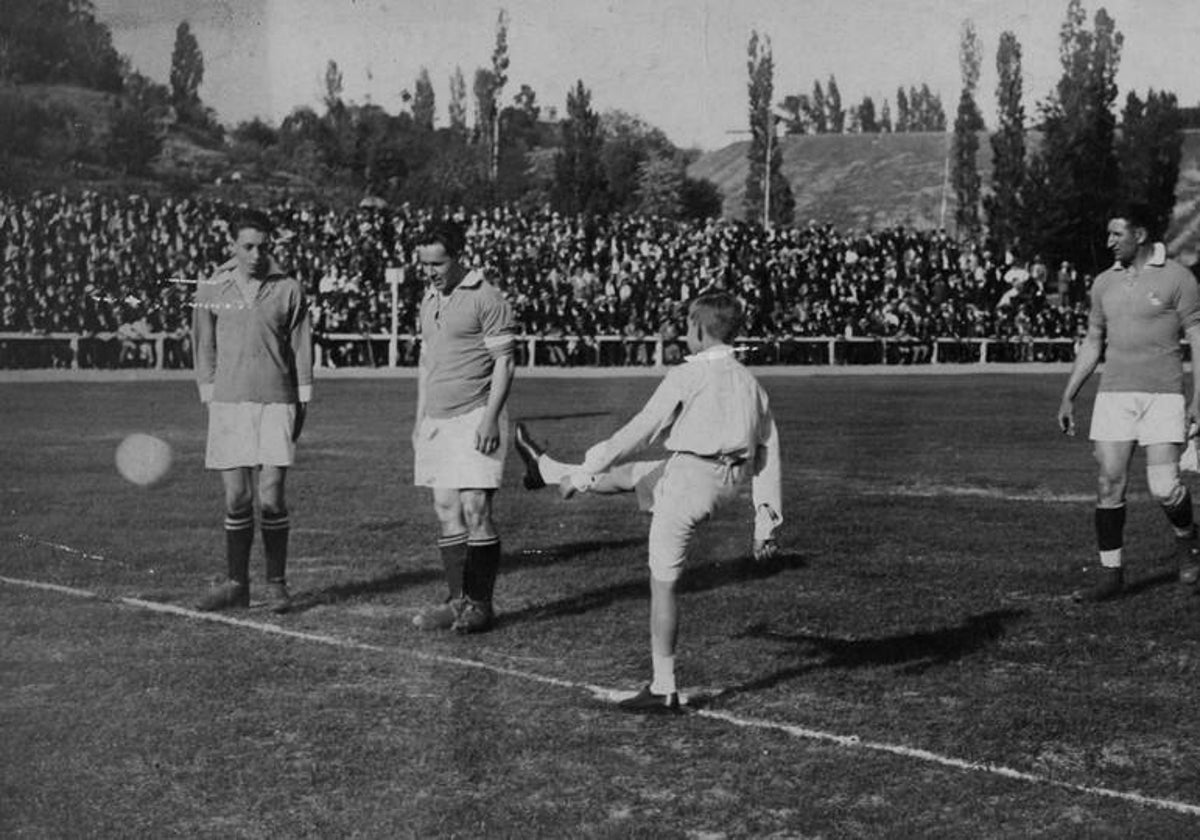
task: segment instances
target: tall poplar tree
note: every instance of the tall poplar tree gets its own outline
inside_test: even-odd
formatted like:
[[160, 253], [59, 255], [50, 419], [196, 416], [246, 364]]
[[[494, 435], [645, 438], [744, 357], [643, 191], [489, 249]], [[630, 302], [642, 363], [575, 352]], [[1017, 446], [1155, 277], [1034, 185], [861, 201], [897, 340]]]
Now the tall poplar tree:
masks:
[[979, 143], [978, 134], [984, 127], [984, 121], [975, 100], [975, 93], [979, 80], [982, 52], [973, 22], [968, 20], [963, 23], [960, 50], [960, 68], [963, 82], [954, 129], [952, 179], [956, 200], [955, 220], [959, 238], [976, 239], [981, 231], [980, 206], [980, 179], [977, 163]]
[[829, 132], [829, 112], [826, 94], [819, 80], [814, 80], [811, 102], [811, 117], [813, 133], [823, 134]]
[[1150, 91], [1143, 102], [1133, 90], [1128, 94], [1122, 114], [1121, 130], [1116, 145], [1120, 174], [1120, 192], [1124, 198], [1146, 203], [1152, 209], [1161, 234], [1165, 235], [1173, 214], [1176, 201], [1175, 191], [1180, 171], [1183, 138], [1182, 117], [1174, 93]]
[[498, 180], [500, 155], [501, 125], [499, 103], [502, 92], [508, 80], [507, 71], [510, 64], [507, 45], [508, 17], [506, 10], [501, 9], [498, 14], [496, 26], [495, 44], [492, 57], [491, 79], [493, 86], [490, 98], [491, 105], [489, 147], [489, 179], [494, 183]]
[[171, 102], [182, 122], [195, 122], [201, 115], [200, 97], [198, 91], [204, 76], [204, 60], [197, 40], [192, 33], [188, 21], [183, 21], [178, 25], [173, 49], [169, 79], [171, 92]]
[[435, 95], [432, 83], [427, 68], [422, 67], [415, 83], [411, 109], [414, 124], [421, 130], [430, 131], [434, 130], [436, 106]]
[[827, 116], [827, 126], [830, 133], [840, 134], [845, 132], [846, 113], [835, 77], [831, 75], [827, 84], [825, 101]]
[[450, 79], [450, 97], [448, 107], [449, 126], [452, 133], [466, 137], [467, 128], [466, 84], [461, 68], [457, 65], [454, 73]]
[[[748, 98], [751, 139], [748, 155], [748, 169], [743, 207], [746, 220], [770, 226], [773, 222], [790, 223], [794, 209], [794, 197], [789, 185], [780, 170], [782, 155], [776, 135], [776, 116], [773, 109], [773, 59], [769, 37], [759, 37], [757, 31], [752, 31], [748, 46]], [[817, 112], [817, 104], [813, 103], [813, 113]]]
[[1000, 38], [996, 58], [998, 77], [996, 93], [998, 108], [998, 128], [990, 140], [992, 151], [992, 174], [991, 193], [984, 200], [988, 226], [988, 236], [993, 248], [1000, 252], [1017, 249], [1024, 224], [1023, 199], [1026, 177], [1025, 113], [1023, 103], [1022, 53], [1020, 44], [1012, 31], [1005, 31]]
[[1101, 268], [1109, 259], [1102, 242], [1108, 215], [1119, 194], [1119, 175], [1114, 146], [1116, 120], [1114, 106], [1118, 91], [1115, 79], [1124, 38], [1104, 8], [1095, 14], [1092, 30], [1088, 30], [1081, 0], [1070, 0], [1066, 19], [1060, 31], [1060, 57], [1063, 73], [1054, 91], [1042, 107], [1043, 142], [1030, 167], [1028, 212], [1038, 221], [1027, 236], [1032, 254], [1071, 261], [1087, 273]]
[[562, 143], [555, 161], [555, 181], [552, 193], [552, 204], [555, 210], [568, 214], [589, 213], [604, 213], [607, 209], [607, 198], [600, 153], [603, 143], [599, 117], [591, 106], [591, 93], [579, 79], [574, 88], [567, 93], [567, 117], [562, 124]]
[[908, 96], [902, 86], [897, 88], [896, 101], [896, 110], [894, 126], [894, 131], [898, 133], [910, 131], [911, 120], [910, 115], [910, 106]]

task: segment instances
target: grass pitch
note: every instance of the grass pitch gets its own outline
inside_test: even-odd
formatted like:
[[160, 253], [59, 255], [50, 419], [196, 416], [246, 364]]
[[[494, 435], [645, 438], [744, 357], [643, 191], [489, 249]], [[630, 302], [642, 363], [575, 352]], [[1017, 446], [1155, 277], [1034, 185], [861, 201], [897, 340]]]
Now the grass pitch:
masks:
[[[649, 675], [644, 519], [630, 496], [571, 500], [521, 490], [515, 454], [497, 506], [505, 558], [497, 594], [500, 626], [479, 638], [418, 634], [409, 619], [442, 592], [430, 498], [411, 486], [411, 379], [321, 380], [289, 491], [293, 517], [291, 581], [300, 609], [279, 618], [257, 606], [211, 621], [186, 610], [223, 570], [219, 480], [202, 469], [204, 418], [190, 382], [0, 384], [0, 505], [0, 738], [0, 832], [3, 836], [372, 837], [1188, 837], [1200, 832], [1200, 760], [1193, 709], [1200, 658], [1200, 599], [1177, 589], [1168, 528], [1145, 492], [1138, 461], [1126, 537], [1133, 592], [1114, 603], [1082, 608], [1066, 598], [1092, 560], [1091, 495], [1095, 474], [1086, 441], [1059, 436], [1053, 419], [1062, 377], [1039, 375], [789, 377], [767, 374], [785, 454], [785, 555], [767, 566], [749, 563], [749, 503], [709, 522], [684, 582], [679, 676], [694, 710], [678, 720], [632, 718], [613, 711], [605, 693], [636, 688]], [[510, 410], [556, 453], [573, 459], [639, 409], [655, 379], [518, 379]], [[177, 458], [167, 482], [147, 490], [123, 482], [112, 465], [115, 447], [129, 432], [151, 432], [171, 442]]]

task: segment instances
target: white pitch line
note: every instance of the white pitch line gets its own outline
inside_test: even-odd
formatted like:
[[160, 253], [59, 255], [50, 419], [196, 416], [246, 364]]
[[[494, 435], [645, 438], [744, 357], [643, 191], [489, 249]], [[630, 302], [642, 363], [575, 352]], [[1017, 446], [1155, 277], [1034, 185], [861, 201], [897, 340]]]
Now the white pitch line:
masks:
[[90, 560], [106, 560], [105, 556], [90, 553], [62, 544], [37, 538], [27, 534], [19, 533], [16, 536], [18, 540], [29, 544], [38, 545], [51, 548]]
[[963, 487], [944, 485], [932, 485], [928, 486], [902, 486], [885, 489], [868, 488], [861, 491], [863, 495], [926, 498], [954, 497], [979, 498], [996, 501], [1033, 502], [1041, 503], [1074, 504], [1095, 501], [1095, 494], [1059, 494], [1044, 492], [1010, 492], [998, 489], [978, 487]]
[[[0, 576], [0, 582], [19, 587], [49, 591], [74, 597], [117, 603], [157, 613], [222, 624], [298, 640], [365, 652], [406, 655], [426, 662], [476, 669], [561, 688], [588, 691], [597, 699], [611, 700], [629, 693], [591, 684], [543, 675], [466, 658], [376, 645], [323, 634], [292, 630], [273, 624], [244, 619], [224, 614], [201, 612], [180, 606], [130, 597], [106, 597], [90, 590], [33, 580]], [[775, 731], [797, 739], [830, 743], [849, 749], [867, 750], [930, 763], [953, 769], [984, 773], [1008, 779], [1127, 802], [1193, 816], [1200, 816], [1200, 805], [1145, 795], [1139, 793], [1064, 781], [995, 764], [975, 762], [922, 749], [862, 739], [858, 736], [840, 734], [759, 718], [746, 717], [722, 711], [701, 708], [690, 711], [693, 715], [730, 724], [739, 728]]]

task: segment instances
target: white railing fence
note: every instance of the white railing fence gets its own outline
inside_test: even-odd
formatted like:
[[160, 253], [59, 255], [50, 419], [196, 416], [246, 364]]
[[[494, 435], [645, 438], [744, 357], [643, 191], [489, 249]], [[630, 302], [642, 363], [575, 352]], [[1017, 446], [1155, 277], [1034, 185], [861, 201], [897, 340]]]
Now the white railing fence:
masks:
[[[1069, 362], [1074, 358], [1076, 341], [1068, 338], [940, 338], [925, 340], [902, 338], [837, 337], [740, 338], [737, 343], [747, 364], [824, 366], [859, 365], [979, 364], [1025, 362]], [[190, 337], [182, 333], [146, 335], [0, 332], [0, 369], [35, 368], [95, 369], [110, 368], [178, 369], [191, 367]], [[522, 336], [517, 341], [517, 363], [523, 367], [611, 367], [634, 366], [664, 367], [679, 362], [687, 352], [683, 342], [652, 337], [632, 338], [616, 335], [572, 336]], [[421, 340], [412, 334], [325, 333], [316, 337], [316, 365], [329, 368], [342, 367], [394, 368], [416, 366]]]

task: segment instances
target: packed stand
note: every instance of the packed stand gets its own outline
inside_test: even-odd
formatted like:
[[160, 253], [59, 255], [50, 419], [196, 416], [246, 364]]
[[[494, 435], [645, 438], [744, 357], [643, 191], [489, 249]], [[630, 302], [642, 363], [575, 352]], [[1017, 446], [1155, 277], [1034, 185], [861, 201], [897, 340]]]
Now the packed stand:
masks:
[[[760, 226], [712, 220], [695, 224], [629, 216], [594, 219], [497, 209], [458, 216], [468, 223], [469, 261], [477, 264], [509, 295], [525, 335], [541, 338], [538, 364], [652, 364], [656, 339], [663, 338], [666, 362], [678, 360], [685, 303], [707, 287], [734, 291], [747, 304], [746, 338], [772, 340], [775, 356], [762, 361], [807, 362], [825, 358], [819, 345], [794, 339], [843, 338], [847, 362], [856, 361], [854, 339], [888, 339], [900, 363], [929, 361], [933, 339], [995, 339], [1022, 359], [1045, 358], [1049, 350], [1036, 339], [1078, 337], [1085, 322], [1087, 279], [1066, 264], [1053, 271], [1039, 260], [1022, 266], [939, 233], [902, 228], [850, 233], [815, 224], [764, 231]], [[25, 200], [0, 197], [0, 333], [79, 335], [79, 365], [89, 367], [154, 365], [153, 336], [164, 336], [165, 366], [188, 366], [190, 306], [195, 283], [227, 258], [226, 205], [202, 200], [57, 193], [38, 193]], [[267, 208], [277, 226], [275, 255], [310, 290], [317, 337], [328, 364], [386, 364], [387, 341], [362, 338], [390, 334], [393, 314], [387, 267], [407, 266], [396, 307], [399, 334], [413, 335], [422, 288], [412, 262], [414, 236], [434, 215], [412, 207], [336, 210], [291, 200]], [[30, 345], [0, 337], [3, 365], [68, 363], [62, 342]], [[400, 364], [414, 363], [415, 343], [402, 341]], [[954, 349], [941, 348], [941, 359], [954, 361]]]

